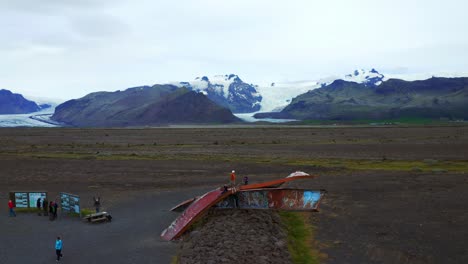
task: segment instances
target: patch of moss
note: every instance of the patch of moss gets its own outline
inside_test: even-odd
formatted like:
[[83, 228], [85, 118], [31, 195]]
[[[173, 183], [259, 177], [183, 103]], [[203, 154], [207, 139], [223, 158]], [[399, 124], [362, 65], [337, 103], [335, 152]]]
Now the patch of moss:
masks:
[[81, 215], [84, 216], [92, 214], [96, 212], [94, 209], [86, 208], [82, 208], [81, 211]]
[[288, 233], [288, 248], [292, 258], [294, 264], [318, 264], [320, 258], [317, 250], [312, 249], [312, 243], [313, 239], [314, 229], [312, 225], [306, 223], [304, 217], [301, 213], [295, 212], [284, 211], [279, 213], [282, 221], [286, 228]]

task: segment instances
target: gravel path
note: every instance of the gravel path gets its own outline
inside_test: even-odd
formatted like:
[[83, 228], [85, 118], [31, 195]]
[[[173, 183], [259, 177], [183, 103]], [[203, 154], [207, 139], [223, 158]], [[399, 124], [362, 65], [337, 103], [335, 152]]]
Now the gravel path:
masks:
[[[4, 264], [23, 263], [31, 263], [38, 264], [55, 262], [55, 254], [54, 245], [56, 237], [60, 235], [64, 243], [62, 263], [127, 263], [169, 263], [176, 252], [177, 244], [164, 241], [160, 239], [160, 233], [178, 215], [168, 211], [173, 205], [203, 191], [199, 189], [168, 191], [150, 194], [142, 194], [123, 203], [118, 207], [108, 210], [114, 218], [111, 223], [95, 224], [89, 224], [81, 221], [77, 218], [60, 217], [55, 221], [49, 221], [47, 217], [24, 213], [19, 213], [16, 218], [9, 218], [7, 208], [0, 216], [0, 263]], [[1, 199], [2, 205], [8, 202]]]

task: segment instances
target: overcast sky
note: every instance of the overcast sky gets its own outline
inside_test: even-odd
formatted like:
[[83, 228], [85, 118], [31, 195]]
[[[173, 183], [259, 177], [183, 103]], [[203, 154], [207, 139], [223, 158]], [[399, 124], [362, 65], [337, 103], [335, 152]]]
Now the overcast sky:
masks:
[[68, 99], [81, 97], [92, 91], [112, 91], [140, 85], [191, 80], [198, 76], [235, 73], [248, 83], [308, 80], [351, 72], [356, 68], [375, 68], [383, 73], [404, 74], [428, 72], [468, 72], [468, 1], [396, 0], [387, 1], [355, 0], [300, 1], [250, 0], [200, 0], [196, 1], [114, 0], [0, 0], [0, 87], [28, 95]]

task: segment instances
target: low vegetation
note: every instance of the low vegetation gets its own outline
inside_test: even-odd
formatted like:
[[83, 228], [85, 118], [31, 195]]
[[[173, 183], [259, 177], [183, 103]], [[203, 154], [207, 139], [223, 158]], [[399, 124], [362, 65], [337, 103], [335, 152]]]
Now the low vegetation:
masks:
[[318, 250], [312, 248], [312, 244], [314, 232], [313, 226], [307, 223], [305, 219], [304, 213], [292, 212], [284, 211], [280, 213], [282, 221], [286, 228], [288, 233], [288, 247], [294, 264], [316, 264], [320, 262], [320, 256]]
[[216, 155], [202, 154], [193, 155], [189, 154], [179, 154], [175, 155], [165, 154], [144, 154], [132, 153], [112, 154], [66, 153], [61, 152], [51, 153], [36, 153], [24, 152], [24, 153], [9, 154], [12, 155], [42, 159], [46, 159], [50, 158], [94, 160], [173, 160], [224, 161], [252, 163], [262, 163], [283, 164], [299, 166], [311, 166], [321, 168], [356, 170], [378, 170], [401, 171], [424, 172], [452, 172], [459, 173], [468, 172], [468, 160], [462, 160], [440, 161], [431, 159], [417, 160], [394, 160], [384, 157], [377, 159], [302, 159], [298, 158], [294, 159], [290, 159], [263, 157], [251, 157], [245, 156], [220, 154]]
[[40, 209], [34, 208], [17, 208], [19, 207], [15, 208], [15, 212], [18, 213], [41, 213], [44, 212]]

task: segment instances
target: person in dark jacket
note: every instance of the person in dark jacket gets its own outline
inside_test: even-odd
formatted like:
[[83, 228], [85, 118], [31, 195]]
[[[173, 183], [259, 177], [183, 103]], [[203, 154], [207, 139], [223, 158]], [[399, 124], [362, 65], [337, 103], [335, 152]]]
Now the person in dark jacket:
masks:
[[58, 204], [55, 200], [54, 202], [54, 219], [56, 219], [57, 218]]
[[48, 202], [47, 198], [44, 198], [42, 203], [42, 207], [44, 212], [44, 216], [48, 216]]
[[101, 205], [101, 202], [100, 197], [93, 197], [95, 209], [96, 209], [96, 213], [99, 213]]
[[54, 220], [54, 202], [52, 201], [50, 201], [49, 206], [49, 219], [50, 221]]
[[42, 206], [41, 198], [38, 198], [36, 202], [36, 204], [38, 211], [38, 215], [41, 216], [41, 204]]

